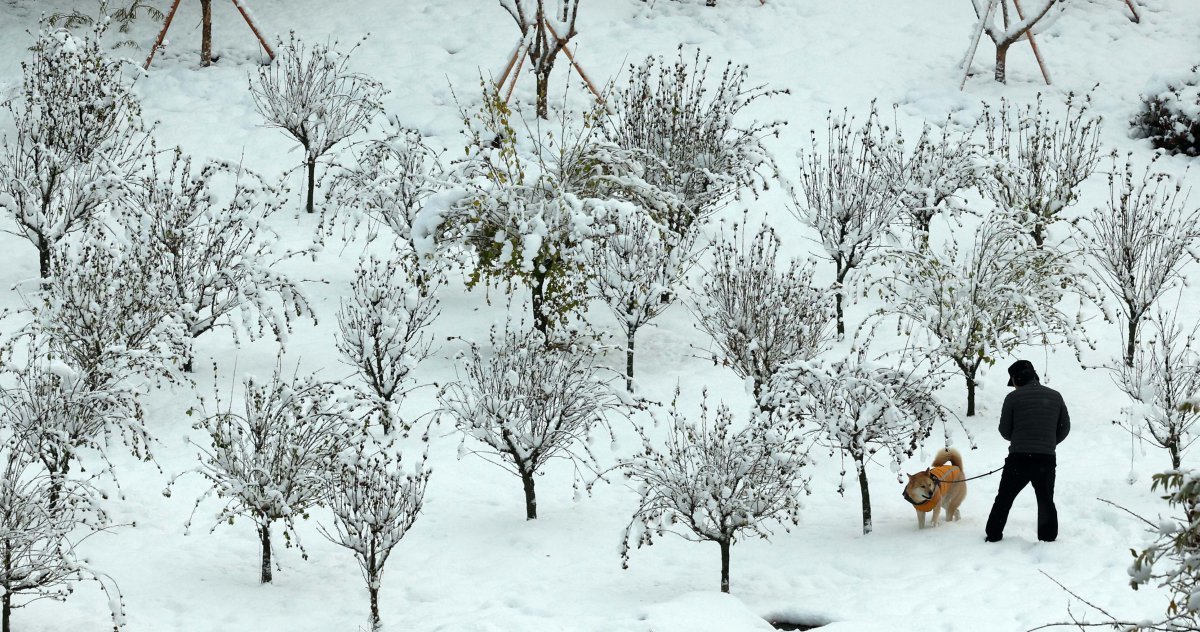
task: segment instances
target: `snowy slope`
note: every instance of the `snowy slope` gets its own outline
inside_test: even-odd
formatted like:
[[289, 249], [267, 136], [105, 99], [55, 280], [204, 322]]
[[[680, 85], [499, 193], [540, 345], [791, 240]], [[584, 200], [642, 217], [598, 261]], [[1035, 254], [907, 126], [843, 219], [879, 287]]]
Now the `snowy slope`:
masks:
[[[1096, 500], [1102, 496], [1151, 517], [1164, 508], [1149, 492], [1149, 476], [1170, 464], [1165, 454], [1131, 448], [1129, 436], [1110, 422], [1124, 402], [1104, 371], [1082, 370], [1072, 352], [1036, 348], [1023, 352], [1070, 404], [1075, 430], [1059, 451], [1057, 496], [1062, 529], [1058, 543], [1036, 542], [1032, 491], [1018, 498], [1003, 543], [984, 545], [981, 535], [998, 477], [972, 482], [961, 522], [921, 532], [887, 464], [871, 465], [876, 532], [861, 536], [857, 491], [836, 494], [842, 463], [835, 457], [819, 461], [801, 525], [768, 541], [740, 541], [733, 549], [732, 596], [718, 594], [718, 547], [669, 539], [633, 553], [629, 569], [622, 571], [617, 546], [638, 498], [617, 479], [574, 503], [569, 470], [553, 468], [538, 481], [540, 519], [525, 522], [519, 481], [480, 459], [456, 457], [458, 438], [445, 425], [434, 432], [426, 510], [389, 563], [382, 594], [383, 619], [390, 629], [422, 631], [723, 631], [768, 629], [764, 616], [830, 622], [829, 632], [1015, 631], [1066, 619], [1080, 608], [1047, 575], [1119, 616], [1134, 619], [1162, 614], [1166, 601], [1159, 593], [1128, 589], [1129, 550], [1148, 541], [1138, 521]], [[990, 43], [981, 44], [974, 77], [960, 93], [956, 64], [967, 46], [973, 14], [966, 0], [855, 1], [724, 0], [713, 10], [698, 1], [583, 0], [576, 58], [601, 82], [650, 53], [671, 56], [679, 44], [749, 65], [753, 80], [791, 92], [754, 106], [755, 117], [789, 122], [773, 144], [785, 176], [797, 173], [795, 155], [832, 108], [865, 115], [871, 101], [898, 106], [897, 122], [909, 131], [957, 112], [967, 118], [1003, 95], [1020, 103], [1092, 90], [1096, 110], [1104, 116], [1103, 145], [1149, 160], [1149, 145], [1129, 138], [1126, 125], [1145, 83], [1200, 62], [1200, 6], [1192, 0], [1164, 0], [1147, 9], [1140, 26], [1127, 21], [1121, 0], [1078, 0], [1039, 40], [1057, 85], [1045, 88], [1026, 46], [1010, 51], [1010, 86], [990, 82]], [[331, 520], [323, 510], [299, 525], [308, 560], [295, 549], [281, 549], [275, 585], [258, 585], [257, 537], [247, 521], [208, 532], [218, 505], [201, 503], [190, 535], [183, 528], [204, 485], [198, 477], [183, 477], [168, 499], [161, 494], [169, 478], [193, 466], [195, 450], [184, 443], [197, 395], [225, 394], [243, 372], [269, 373], [275, 356], [273, 340], [236, 346], [219, 331], [200, 339], [196, 387], [154, 393], [147, 409], [159, 467], [116, 456], [124, 496], [110, 503], [117, 520], [137, 525], [88, 540], [85, 556], [116, 579], [125, 597], [129, 631], [351, 631], [365, 629], [367, 599], [354, 559], [319, 536], [315, 523]], [[515, 40], [516, 29], [495, 0], [356, 0], [255, 0], [254, 14], [266, 32], [351, 43], [370, 33], [351, 64], [389, 87], [386, 110], [452, 153], [461, 151], [460, 119], [454, 100], [477, 99], [479, 79], [499, 72]], [[246, 80], [259, 58], [254, 39], [229, 3], [216, 2], [218, 66], [198, 70], [198, 3], [185, 1], [164, 51], [138, 88], [161, 147], [177, 144], [196, 156], [238, 160], [274, 180], [299, 163], [299, 154], [282, 133], [261, 127]], [[673, 307], [639, 338], [640, 387], [646, 396], [664, 401], [678, 384], [694, 400], [702, 388], [742, 409], [750, 401], [734, 374], [699, 358], [708, 343], [685, 308]], [[332, 378], [350, 375], [333, 346], [334, 314], [365, 245], [332, 240], [316, 259], [287, 264], [313, 298], [320, 322], [299, 324], [287, 346], [289, 361]], [[41, 602], [14, 613], [14, 629], [30, 632], [105, 629], [109, 619], [102, 595], [86, 583], [64, 604]], [[999, 467], [1007, 446], [994, 431], [1010, 357], [984, 373], [979, 416], [963, 421], [977, 439], [977, 451], [957, 432], [969, 475]], [[0, 93], [19, 83], [19, 66], [39, 11], [73, 5], [63, 0], [0, 0]], [[437, 334], [485, 341], [488, 325], [504, 317], [503, 301], [453, 282], [445, 293]], [[787, 255], [807, 255], [815, 247], [776, 189], [728, 208], [730, 218], [745, 207], [780, 230]], [[0, 286], [8, 288], [37, 275], [36, 253], [26, 241], [0, 234]], [[300, 172], [289, 176], [294, 201], [273, 221], [290, 245], [311, 241], [317, 220], [300, 213]], [[1088, 331], [1101, 345], [1083, 359], [1090, 366], [1106, 363], [1120, 351], [1118, 328], [1095, 317]], [[464, 343], [451, 340], [420, 369], [424, 383], [442, 383], [454, 377], [453, 357]], [[1080, 210], [1103, 202], [1108, 191], [1101, 173], [1085, 185]], [[434, 407], [432, 387], [416, 393], [406, 406], [417, 415]], [[905, 471], [921, 470], [940, 443], [937, 431]], [[1183, 158], [1162, 161], [1195, 189], [1200, 183]], [[964, 393], [958, 380], [947, 385], [943, 401], [960, 411]], [[1200, 290], [1191, 287], [1182, 298], [1191, 318], [1200, 311]], [[635, 449], [636, 435], [619, 422], [618, 451]], [[144, 55], [155, 29], [143, 24], [135, 34]], [[21, 304], [16, 291], [0, 292], [0, 309]], [[608, 315], [596, 308], [593, 322], [615, 333]], [[531, 100], [532, 80], [525, 75], [518, 97]], [[587, 94], [573, 84], [568, 98], [581, 105]], [[874, 308], [868, 303], [851, 307], [852, 321]], [[0, 115], [0, 135], [11, 124]]]

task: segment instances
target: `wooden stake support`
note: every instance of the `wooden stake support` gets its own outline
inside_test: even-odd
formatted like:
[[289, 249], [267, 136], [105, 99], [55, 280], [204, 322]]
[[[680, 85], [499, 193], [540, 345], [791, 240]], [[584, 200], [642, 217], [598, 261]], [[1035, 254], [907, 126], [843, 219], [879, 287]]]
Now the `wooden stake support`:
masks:
[[[1019, 19], [1024, 20], [1024, 13], [1019, 4], [1020, 0], [990, 0], [984, 15], [979, 22], [966, 55], [962, 63], [963, 67], [963, 75], [960, 85], [960, 91], [964, 89], [969, 76], [972, 63], [983, 33], [990, 22], [998, 6], [1011, 1], [1015, 9]], [[1052, 83], [1048, 70], [1030, 27], [1024, 34], [1030, 45], [1046, 85], [1051, 85]]]
[[[506, 83], [508, 84], [505, 90], [504, 100], [507, 104], [514, 90], [528, 54], [528, 35], [520, 41], [514, 49], [499, 79], [495, 84], [498, 89], [503, 89]], [[584, 81], [587, 87], [597, 100], [602, 103], [603, 99], [600, 92], [576, 59], [567, 42], [561, 38], [550, 24], [543, 20], [540, 26], [557, 42], [562, 45], [562, 51], [566, 56], [570, 65]]]
[[[148, 70], [157, 52], [162, 46], [174, 18], [182, 0], [174, 0], [164, 21], [163, 26], [144, 64], [144, 69]], [[237, 10], [249, 27], [269, 57], [273, 60], [275, 55], [269, 44], [263, 36], [240, 0], [231, 0]]]
[[1127, 5], [1130, 10], [1132, 14], [1132, 21], [1135, 23], [1140, 23], [1140, 14], [1135, 5], [1133, 0], [1124, 0], [1125, 4]]

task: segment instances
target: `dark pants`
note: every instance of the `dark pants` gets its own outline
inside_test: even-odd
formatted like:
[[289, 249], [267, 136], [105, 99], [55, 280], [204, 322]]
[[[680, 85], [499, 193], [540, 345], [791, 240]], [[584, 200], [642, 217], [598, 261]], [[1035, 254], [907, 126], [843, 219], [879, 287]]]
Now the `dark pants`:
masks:
[[1038, 507], [1038, 539], [1044, 541], [1054, 541], [1058, 533], [1057, 513], [1053, 499], [1056, 463], [1055, 454], [1044, 454], [1011, 453], [1006, 459], [997, 494], [986, 525], [986, 535], [990, 541], [1002, 539], [1003, 532], [1012, 504], [1018, 495], [1027, 484], [1032, 484]]

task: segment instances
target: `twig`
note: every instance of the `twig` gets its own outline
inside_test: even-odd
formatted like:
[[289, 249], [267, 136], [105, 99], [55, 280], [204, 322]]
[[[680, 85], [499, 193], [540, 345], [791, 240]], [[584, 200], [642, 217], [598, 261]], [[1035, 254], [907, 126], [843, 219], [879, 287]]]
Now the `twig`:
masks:
[[1157, 525], [1156, 525], [1145, 518], [1137, 514], [1126, 508], [1106, 499], [1100, 498], [1096, 499], [1111, 505], [1137, 518], [1148, 525], [1153, 529], [1158, 529]]

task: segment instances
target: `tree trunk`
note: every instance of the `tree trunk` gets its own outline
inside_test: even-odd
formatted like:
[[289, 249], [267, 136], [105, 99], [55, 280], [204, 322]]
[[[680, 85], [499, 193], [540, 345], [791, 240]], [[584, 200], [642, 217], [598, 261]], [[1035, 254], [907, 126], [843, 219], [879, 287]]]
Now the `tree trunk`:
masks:
[[965, 377], [967, 392], [967, 407], [966, 416], [970, 417], [975, 416], [976, 392], [976, 383], [974, 373], [973, 371]]
[[871, 533], [873, 529], [871, 506], [867, 475], [865, 469], [865, 464], [861, 457], [856, 457], [855, 462], [858, 472], [862, 504], [863, 530], [864, 535]]
[[64, 462], [60, 463], [55, 471], [50, 472], [51, 482], [48, 492], [48, 507], [51, 514], [55, 514], [58, 508], [64, 481], [69, 473], [70, 465], [69, 459]]
[[730, 582], [729, 578], [730, 560], [730, 553], [731, 543], [727, 540], [717, 541], [720, 547], [721, 559], [721, 592], [726, 593], [730, 593]]
[[269, 523], [260, 526], [259, 532], [260, 540], [262, 547], [262, 559], [261, 566], [260, 583], [268, 583], [272, 582], [270, 534]]
[[523, 466], [520, 467], [521, 477], [524, 489], [527, 520], [532, 520], [537, 518], [537, 511], [533, 472], [528, 470], [527, 472]]
[[211, 0], [201, 0], [202, 19], [201, 67], [207, 67], [212, 65], [212, 55], [211, 51], [212, 37], [212, 19]]
[[2, 620], [0, 620], [0, 631], [5, 632], [10, 632], [11, 611], [12, 609], [11, 604], [12, 594], [6, 591], [0, 599], [2, 602]]
[[626, 361], [626, 381], [627, 389], [631, 394], [633, 391], [634, 365], [635, 341], [635, 330], [631, 329], [627, 334]]
[[836, 318], [836, 327], [839, 340], [844, 338], [845, 332], [843, 305], [843, 291], [839, 288], [836, 292], [835, 296]]
[[307, 187], [306, 210], [309, 213], [314, 213], [314, 199], [315, 181], [316, 157], [310, 157], [307, 163]]
[[40, 276], [43, 280], [48, 279], [51, 275], [51, 244], [40, 236], [36, 244], [39, 256], [39, 266]]
[[1176, 470], [1180, 470], [1181, 464], [1180, 441], [1178, 437], [1172, 437], [1167, 446], [1169, 451], [1172, 463], [1172, 468]]
[[[535, 271], [531, 285], [531, 305], [535, 329], [545, 337], [544, 343], [549, 343], [550, 319], [544, 312], [546, 308], [545, 301], [546, 272]], [[542, 262], [535, 262], [535, 265], [541, 266]]]
[[1006, 55], [1011, 42], [1004, 44], [997, 44], [996, 48], [995, 71], [994, 78], [998, 83], [1006, 84]]
[[550, 75], [554, 63], [553, 56], [543, 60], [539, 60], [535, 73], [536, 77], [536, 89], [537, 93], [536, 102], [536, 116], [542, 119], [548, 119], [548, 90]]
[[370, 597], [371, 621], [371, 628], [372, 632], [379, 632], [383, 630], [383, 627], [379, 611], [379, 577], [377, 572], [371, 572], [368, 589]]
[[1138, 324], [1138, 318], [1130, 317], [1127, 327], [1127, 334], [1126, 347], [1124, 357], [1125, 366], [1132, 368], [1133, 366], [1136, 347]]

